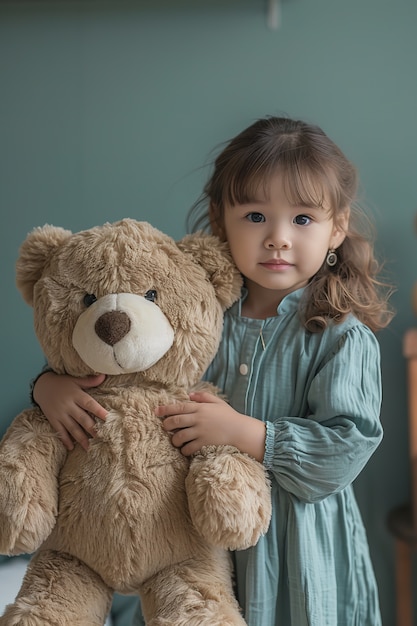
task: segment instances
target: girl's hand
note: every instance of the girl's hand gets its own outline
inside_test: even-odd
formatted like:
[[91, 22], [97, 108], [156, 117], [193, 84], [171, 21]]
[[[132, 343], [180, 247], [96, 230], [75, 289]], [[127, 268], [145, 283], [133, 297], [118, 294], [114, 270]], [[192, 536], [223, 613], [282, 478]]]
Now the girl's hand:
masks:
[[164, 419], [163, 428], [172, 434], [172, 444], [176, 447], [180, 448], [183, 455], [188, 456], [197, 453], [204, 445], [231, 445], [248, 454], [260, 462], [263, 462], [265, 442], [265, 424], [259, 420], [239, 413], [223, 400], [207, 392], [198, 392], [190, 394], [190, 401], [157, 407], [156, 414]]
[[105, 421], [107, 411], [84, 390], [101, 384], [105, 378], [103, 374], [81, 378], [77, 378], [67, 375], [58, 375], [52, 372], [46, 372], [37, 379], [33, 391], [34, 400], [41, 408], [51, 425], [57, 432], [68, 451], [74, 449], [74, 441], [78, 442], [84, 449], [88, 449], [89, 438], [96, 435], [94, 416]]

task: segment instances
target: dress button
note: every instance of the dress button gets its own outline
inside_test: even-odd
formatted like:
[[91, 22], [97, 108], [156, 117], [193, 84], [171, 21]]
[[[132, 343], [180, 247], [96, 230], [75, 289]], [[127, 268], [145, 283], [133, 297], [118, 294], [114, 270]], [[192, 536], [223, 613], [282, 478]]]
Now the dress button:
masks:
[[248, 371], [248, 367], [247, 364], [243, 363], [244, 364], [241, 364], [239, 368], [240, 374], [245, 375], [247, 375]]

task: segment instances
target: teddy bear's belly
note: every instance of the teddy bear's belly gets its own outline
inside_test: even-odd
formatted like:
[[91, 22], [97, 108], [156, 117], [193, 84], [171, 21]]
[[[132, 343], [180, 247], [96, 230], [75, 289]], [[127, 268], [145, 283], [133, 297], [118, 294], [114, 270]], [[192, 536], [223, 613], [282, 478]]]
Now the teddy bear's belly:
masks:
[[189, 463], [170, 443], [165, 433], [157, 444], [152, 441], [152, 450], [158, 449], [158, 457], [150, 453], [150, 441], [137, 441], [133, 447], [126, 447], [121, 454], [111, 442], [95, 441], [87, 454], [78, 447], [69, 456], [60, 478], [60, 505], [57, 523], [48, 546], [70, 553], [82, 560], [102, 576], [109, 585], [118, 590], [128, 591], [137, 589], [138, 584], [161, 568], [193, 555], [197, 540], [190, 521], [184, 485]]

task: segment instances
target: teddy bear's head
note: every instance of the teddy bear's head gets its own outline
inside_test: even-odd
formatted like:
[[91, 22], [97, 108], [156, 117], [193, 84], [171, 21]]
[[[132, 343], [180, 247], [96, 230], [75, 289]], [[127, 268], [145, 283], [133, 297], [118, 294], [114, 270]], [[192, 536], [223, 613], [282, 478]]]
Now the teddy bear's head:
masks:
[[146, 222], [125, 219], [76, 233], [49, 225], [34, 229], [22, 244], [16, 268], [18, 288], [26, 302], [33, 307], [36, 334], [50, 366], [57, 372], [80, 376], [95, 373], [128, 376], [131, 381], [143, 380], [189, 386], [197, 382], [215, 354], [221, 335], [223, 313], [240, 295], [241, 277], [232, 261], [226, 246], [215, 237], [200, 233], [186, 236], [178, 243]]

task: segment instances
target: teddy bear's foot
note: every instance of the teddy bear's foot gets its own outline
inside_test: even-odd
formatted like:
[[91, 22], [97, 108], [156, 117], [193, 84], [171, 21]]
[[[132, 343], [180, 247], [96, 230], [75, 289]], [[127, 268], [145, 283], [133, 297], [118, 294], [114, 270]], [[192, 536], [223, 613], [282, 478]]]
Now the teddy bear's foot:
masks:
[[214, 549], [208, 550], [206, 546], [200, 546], [198, 556], [164, 570], [152, 577], [143, 584], [140, 590], [141, 603], [147, 626], [246, 626], [233, 592], [231, 582], [232, 578], [230, 556], [222, 550]]
[[219, 607], [215, 603], [212, 608], [208, 602], [207, 604], [204, 613], [199, 609], [198, 614], [193, 610], [186, 616], [177, 620], [170, 617], [166, 618], [162, 617], [157, 617], [146, 622], [146, 626], [247, 626], [246, 623], [241, 616], [226, 610], [219, 613]]
[[7, 606], [4, 614], [0, 619], [0, 626], [102, 626], [105, 622], [106, 617], [110, 607], [112, 592], [102, 580], [83, 563], [69, 555], [56, 553], [50, 550], [41, 552], [34, 557], [29, 565], [20, 590], [14, 603]]
[[186, 482], [187, 493], [190, 512], [194, 526], [203, 537], [212, 544], [229, 550], [244, 549], [256, 544], [260, 537], [265, 534], [269, 526], [271, 513], [270, 485], [265, 468], [252, 458], [231, 446], [206, 446], [192, 460]]

